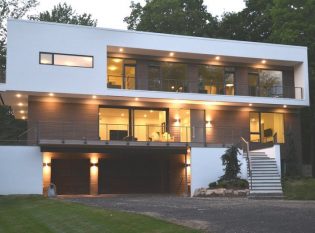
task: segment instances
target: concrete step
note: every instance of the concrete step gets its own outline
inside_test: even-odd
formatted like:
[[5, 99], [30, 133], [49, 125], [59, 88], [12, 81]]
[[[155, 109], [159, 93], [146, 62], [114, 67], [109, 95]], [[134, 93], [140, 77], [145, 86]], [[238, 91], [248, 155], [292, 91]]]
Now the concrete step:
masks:
[[257, 180], [253, 179], [252, 181], [253, 185], [255, 182], [255, 184], [259, 184], [262, 183], [260, 184], [268, 183], [269, 184], [274, 183], [279, 184], [277, 183], [281, 184], [281, 183], [280, 179], [269, 180], [263, 179], [265, 180]]
[[252, 187], [251, 191], [252, 190], [261, 191], [281, 191], [282, 193], [282, 189], [280, 185], [280, 187], [274, 186], [276, 187], [272, 186], [265, 186], [259, 187], [255, 186], [257, 187]]
[[280, 177], [281, 176], [256, 176], [254, 177], [253, 175], [252, 180], [260, 181], [261, 180], [281, 180]]

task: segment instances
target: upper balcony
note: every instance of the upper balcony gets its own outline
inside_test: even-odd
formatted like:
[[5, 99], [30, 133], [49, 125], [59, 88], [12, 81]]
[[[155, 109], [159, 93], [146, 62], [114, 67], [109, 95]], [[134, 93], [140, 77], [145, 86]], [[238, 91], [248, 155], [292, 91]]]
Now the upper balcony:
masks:
[[[199, 63], [171, 62], [146, 60], [142, 59], [128, 59], [116, 57], [108, 57], [107, 70], [107, 88], [113, 89], [140, 90], [168, 92], [195, 93], [213, 95], [246, 96], [265, 97], [278, 98], [303, 99], [303, 87], [295, 86], [294, 81], [294, 73], [292, 68], [284, 67], [275, 67], [271, 66], [263, 69], [255, 69], [248, 66], [237, 66], [232, 63], [221, 65], [211, 65]], [[216, 57], [217, 61], [221, 58]]]

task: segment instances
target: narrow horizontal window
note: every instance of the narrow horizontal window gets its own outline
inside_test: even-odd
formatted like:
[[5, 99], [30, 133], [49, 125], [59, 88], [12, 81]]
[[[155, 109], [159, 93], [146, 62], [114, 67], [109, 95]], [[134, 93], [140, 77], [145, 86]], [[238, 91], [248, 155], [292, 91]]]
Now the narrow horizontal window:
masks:
[[40, 53], [40, 64], [47, 64], [52, 65], [53, 63], [53, 54], [49, 53]]
[[80, 67], [89, 68], [93, 68], [93, 56], [75, 55], [64, 54], [54, 53], [47, 53], [41, 52], [40, 55], [40, 64], [56, 65], [61, 66]]

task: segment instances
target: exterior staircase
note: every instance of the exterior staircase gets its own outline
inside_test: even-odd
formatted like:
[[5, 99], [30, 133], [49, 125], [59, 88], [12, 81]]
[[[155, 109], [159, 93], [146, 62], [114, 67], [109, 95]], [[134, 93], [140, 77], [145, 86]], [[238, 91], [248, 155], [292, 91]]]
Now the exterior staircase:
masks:
[[248, 169], [248, 180], [250, 187], [250, 198], [283, 198], [283, 194], [281, 182], [281, 177], [278, 171], [276, 160], [267, 156], [264, 152], [255, 152], [249, 151], [249, 165], [251, 169], [250, 173]]

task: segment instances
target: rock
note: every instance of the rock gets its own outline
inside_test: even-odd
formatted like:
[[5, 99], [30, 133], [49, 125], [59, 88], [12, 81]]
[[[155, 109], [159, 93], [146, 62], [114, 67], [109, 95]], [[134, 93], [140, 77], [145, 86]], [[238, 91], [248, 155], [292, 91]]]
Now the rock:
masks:
[[215, 190], [213, 189], [207, 189], [206, 192], [206, 196], [213, 196], [211, 195], [215, 194]]
[[206, 194], [206, 189], [204, 188], [199, 188], [194, 191], [194, 195], [192, 195], [197, 197], [200, 196], [205, 196]]
[[216, 191], [214, 193], [218, 195], [224, 196], [225, 194], [225, 190], [227, 189], [223, 188], [219, 188], [214, 190]]

